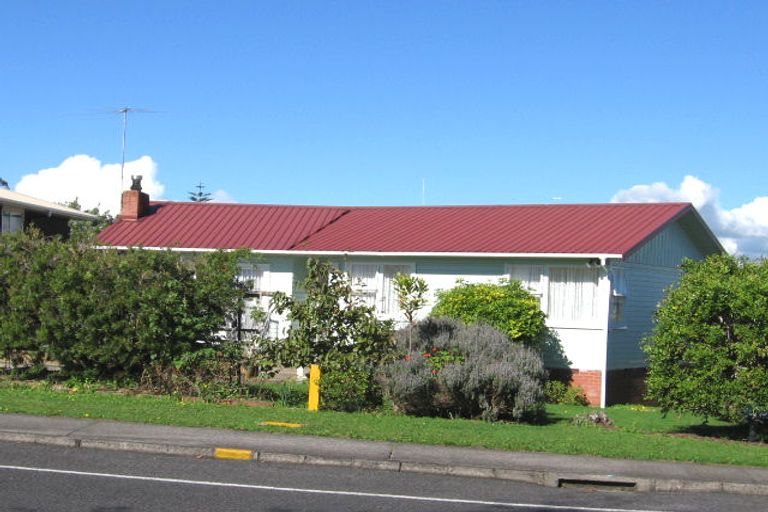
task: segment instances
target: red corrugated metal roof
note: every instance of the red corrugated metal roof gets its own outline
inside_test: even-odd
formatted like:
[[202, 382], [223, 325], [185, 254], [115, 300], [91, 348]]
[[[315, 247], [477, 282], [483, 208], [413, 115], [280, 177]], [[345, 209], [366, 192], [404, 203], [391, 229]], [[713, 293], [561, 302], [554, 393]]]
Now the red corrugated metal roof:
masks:
[[626, 254], [672, 220], [693, 209], [689, 203], [660, 203], [626, 204], [473, 206], [411, 207], [326, 207], [164, 202], [153, 204], [153, 213], [135, 222], [123, 221], [114, 224], [99, 235], [103, 243], [120, 246], [207, 248], [249, 248], [257, 250], [276, 250], [433, 253]]
[[99, 236], [102, 243], [118, 246], [201, 248], [246, 248], [268, 250], [287, 250], [344, 214], [349, 209], [334, 207], [229, 204], [182, 202], [153, 202], [150, 207], [151, 213], [135, 221], [119, 221], [106, 228]]
[[387, 252], [498, 253], [548, 253], [625, 254], [671, 220], [692, 206], [686, 203], [656, 203], [649, 204], [541, 205], [355, 208], [328, 227], [299, 244], [296, 249], [321, 251], [330, 250]]

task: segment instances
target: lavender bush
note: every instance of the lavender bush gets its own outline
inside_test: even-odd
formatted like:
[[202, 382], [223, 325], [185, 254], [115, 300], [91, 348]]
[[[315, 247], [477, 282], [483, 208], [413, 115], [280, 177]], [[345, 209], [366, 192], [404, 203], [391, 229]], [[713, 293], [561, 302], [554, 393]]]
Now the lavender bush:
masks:
[[[383, 368], [384, 387], [395, 408], [407, 414], [475, 418], [493, 421], [501, 419], [531, 421], [538, 419], [543, 411], [544, 396], [543, 385], [546, 375], [540, 355], [535, 350], [511, 342], [506, 335], [487, 325], [478, 323], [468, 326], [456, 320], [441, 318], [431, 318], [414, 325], [410, 334], [408, 329], [398, 331], [395, 336], [398, 349], [404, 356]], [[409, 334], [412, 339], [412, 349], [408, 352]]]

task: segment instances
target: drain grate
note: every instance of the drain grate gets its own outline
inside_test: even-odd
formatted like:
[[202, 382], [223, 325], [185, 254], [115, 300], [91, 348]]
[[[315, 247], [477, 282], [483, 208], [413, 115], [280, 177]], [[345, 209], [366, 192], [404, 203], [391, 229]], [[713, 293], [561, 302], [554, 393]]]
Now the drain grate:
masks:
[[558, 481], [558, 488], [577, 488], [598, 490], [621, 491], [635, 491], [637, 488], [637, 483], [630, 481], [607, 480], [575, 479], [561, 478]]

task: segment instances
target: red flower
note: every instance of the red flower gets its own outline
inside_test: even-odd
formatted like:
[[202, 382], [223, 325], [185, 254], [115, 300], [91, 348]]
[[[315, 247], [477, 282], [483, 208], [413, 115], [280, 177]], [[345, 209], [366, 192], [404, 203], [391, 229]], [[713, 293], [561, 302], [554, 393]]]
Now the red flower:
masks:
[[432, 372], [433, 375], [437, 375], [438, 374], [438, 370], [437, 369], [433, 369]]
[[412, 359], [411, 355], [407, 354], [409, 355], [405, 355], [404, 360], [406, 361], [410, 361]]
[[423, 357], [427, 358], [431, 357], [432, 354], [431, 354], [427, 352], [427, 353], [422, 354], [423, 356]]

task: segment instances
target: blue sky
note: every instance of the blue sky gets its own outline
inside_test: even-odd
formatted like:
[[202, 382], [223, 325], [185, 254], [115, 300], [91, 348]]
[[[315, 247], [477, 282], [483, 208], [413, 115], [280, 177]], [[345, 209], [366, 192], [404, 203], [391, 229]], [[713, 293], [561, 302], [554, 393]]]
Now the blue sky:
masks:
[[129, 117], [127, 160], [149, 156], [162, 197], [181, 201], [200, 179], [223, 198], [243, 202], [306, 204], [422, 204], [422, 180], [426, 180], [426, 204], [606, 202], [623, 192], [625, 200], [689, 199], [681, 184], [687, 175], [709, 187], [708, 205], [718, 209], [717, 229], [739, 214], [768, 233], [768, 204], [756, 203], [768, 188], [768, 2], [540, 1], [249, 1], [195, 2], [161, 1], [4, 1], [0, 17], [0, 175], [18, 190], [44, 196], [51, 177], [20, 188], [22, 177], [58, 167], [73, 155], [90, 155], [102, 165], [120, 163], [120, 117], [108, 111], [127, 105], [157, 111]]

